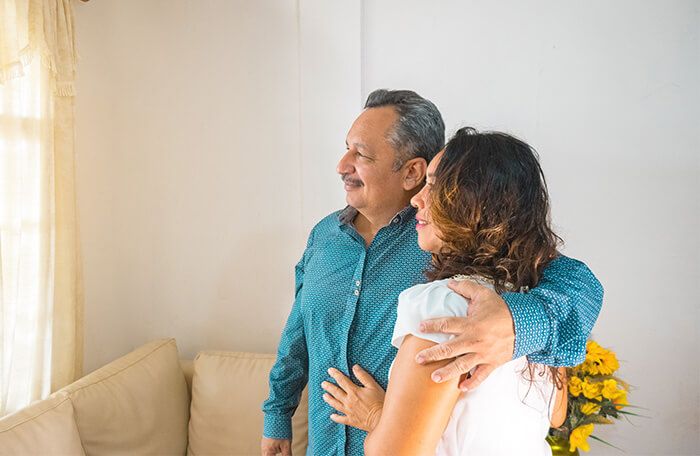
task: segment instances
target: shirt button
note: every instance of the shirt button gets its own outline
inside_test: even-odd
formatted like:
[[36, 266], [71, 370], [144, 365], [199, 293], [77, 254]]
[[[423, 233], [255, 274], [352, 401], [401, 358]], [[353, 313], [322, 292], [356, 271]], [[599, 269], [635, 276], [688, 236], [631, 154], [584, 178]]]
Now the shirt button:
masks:
[[397, 217], [398, 218], [394, 218], [392, 222], [393, 223], [395, 224], [399, 222], [399, 218]]
[[355, 283], [357, 287], [358, 286], [359, 287], [361, 283], [358, 279]]
[[359, 296], [359, 290], [356, 289], [354, 292], [355, 297], [356, 296]]

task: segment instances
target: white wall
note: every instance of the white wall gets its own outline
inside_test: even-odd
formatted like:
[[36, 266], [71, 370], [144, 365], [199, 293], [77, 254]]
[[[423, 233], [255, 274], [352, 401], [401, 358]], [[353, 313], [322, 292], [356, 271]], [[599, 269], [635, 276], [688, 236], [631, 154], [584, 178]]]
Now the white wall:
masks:
[[86, 369], [91, 370], [138, 345], [156, 337], [175, 336], [182, 355], [190, 357], [203, 348], [273, 352], [293, 298], [293, 267], [303, 251], [308, 231], [319, 218], [343, 204], [343, 193], [334, 172], [336, 159], [344, 152], [344, 132], [354, 118], [361, 98], [360, 79], [359, 3], [329, 7], [320, 1], [208, 1], [124, 0], [75, 4], [80, 62], [76, 115], [78, 166], [78, 190], [85, 274], [85, 339]]
[[[366, 0], [363, 15], [363, 92], [376, 87], [409, 87], [435, 101], [443, 113], [449, 131], [465, 125], [509, 131], [521, 137], [538, 149], [553, 201], [553, 221], [566, 242], [565, 253], [585, 260], [600, 278], [606, 290], [604, 307], [593, 335], [602, 345], [614, 348], [623, 362], [620, 375], [635, 386], [629, 400], [650, 410], [640, 412], [651, 417], [600, 429], [599, 435], [633, 454], [700, 454], [700, 349], [698, 299], [700, 214], [698, 205], [700, 166], [700, 4], [696, 1], [645, 2], [467, 1], [438, 2]], [[595, 443], [595, 454], [620, 454]]]
[[[698, 454], [700, 443], [700, 316], [693, 286], [699, 279], [700, 86], [700, 3], [692, 1], [647, 2], [465, 1], [325, 1], [124, 0], [75, 4], [80, 60], [77, 106], [78, 187], [85, 269], [86, 307], [86, 366], [91, 369], [150, 339], [173, 335], [185, 357], [203, 348], [273, 351], [292, 299], [294, 265], [302, 251], [308, 229], [319, 217], [343, 204], [343, 194], [334, 170], [346, 132], [368, 92], [377, 87], [410, 88], [437, 102], [451, 131], [465, 124], [514, 132], [537, 148], [550, 186], [554, 223], [567, 243], [564, 252], [587, 261], [606, 287], [605, 306], [593, 334], [603, 345], [615, 348], [623, 362], [620, 374], [636, 387], [629, 398], [651, 417], [600, 429], [600, 435], [633, 454]], [[595, 444], [594, 454], [619, 454]]]

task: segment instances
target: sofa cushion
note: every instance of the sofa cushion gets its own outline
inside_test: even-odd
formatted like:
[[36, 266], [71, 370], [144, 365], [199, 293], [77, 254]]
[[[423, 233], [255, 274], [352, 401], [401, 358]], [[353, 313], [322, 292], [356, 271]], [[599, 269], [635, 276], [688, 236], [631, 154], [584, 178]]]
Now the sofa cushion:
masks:
[[[207, 351], [198, 353], [194, 361], [194, 374], [192, 386], [192, 399], [190, 413], [188, 454], [194, 456], [227, 454], [232, 455], [251, 455], [260, 454], [260, 442], [263, 424], [262, 404], [268, 395], [268, 377], [275, 360], [275, 355], [213, 351]], [[294, 455], [305, 455], [307, 443], [307, 398], [305, 390], [300, 404], [293, 418], [293, 446], [292, 451]]]
[[187, 443], [187, 428], [189, 416], [189, 396], [184, 376], [180, 366], [175, 339], [168, 339], [151, 342], [104, 366], [63, 389], [69, 395], [74, 407], [77, 425], [86, 454], [106, 455], [115, 454], [164, 455], [185, 455]]
[[192, 379], [194, 371], [194, 367], [193, 360], [185, 360], [181, 359], [180, 362], [181, 368], [185, 377], [187, 383], [188, 389], [188, 393], [191, 398]]
[[0, 455], [85, 455], [81, 443], [74, 417], [74, 410], [67, 394], [63, 393], [56, 393], [21, 410], [0, 419]]

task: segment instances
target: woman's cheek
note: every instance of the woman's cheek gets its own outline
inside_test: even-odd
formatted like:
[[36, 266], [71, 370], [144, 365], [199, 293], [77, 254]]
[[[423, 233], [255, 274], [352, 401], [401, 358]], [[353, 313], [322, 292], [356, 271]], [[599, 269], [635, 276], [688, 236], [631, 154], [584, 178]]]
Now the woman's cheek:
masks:
[[437, 236], [434, 229], [431, 225], [427, 225], [419, 231], [418, 238], [418, 242], [421, 249], [427, 251], [435, 253], [435, 252], [439, 251], [442, 242]]

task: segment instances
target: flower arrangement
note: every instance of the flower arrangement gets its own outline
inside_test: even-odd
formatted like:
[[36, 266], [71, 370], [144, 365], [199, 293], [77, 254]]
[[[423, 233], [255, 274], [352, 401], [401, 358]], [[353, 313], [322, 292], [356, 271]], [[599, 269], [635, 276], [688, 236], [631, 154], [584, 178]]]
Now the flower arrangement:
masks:
[[619, 367], [619, 363], [615, 353], [602, 347], [594, 341], [590, 340], [587, 344], [585, 361], [576, 367], [567, 369], [568, 397], [568, 408], [567, 417], [562, 427], [550, 429], [550, 442], [554, 448], [558, 441], [568, 443], [568, 454], [575, 454], [578, 449], [589, 451], [588, 437], [609, 445], [610, 444], [592, 434], [596, 424], [613, 424], [612, 418], [619, 419], [623, 415], [636, 415], [622, 409], [628, 406], [627, 395], [629, 388], [628, 384], [614, 375]]

